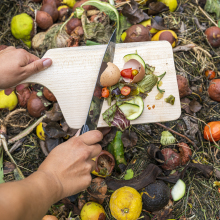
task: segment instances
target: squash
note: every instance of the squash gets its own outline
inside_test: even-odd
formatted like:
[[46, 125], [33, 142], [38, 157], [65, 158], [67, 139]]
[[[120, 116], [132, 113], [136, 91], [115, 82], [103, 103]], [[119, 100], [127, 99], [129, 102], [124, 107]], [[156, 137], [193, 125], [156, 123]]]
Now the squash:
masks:
[[[213, 142], [213, 140], [215, 141], [219, 141], [220, 139], [220, 121], [212, 121], [214, 122], [210, 122], [205, 126], [204, 131], [204, 137], [205, 139], [211, 141], [209, 142]], [[210, 133], [211, 130], [211, 135]], [[210, 129], [209, 127], [210, 125]], [[211, 136], [212, 134], [212, 138]]]

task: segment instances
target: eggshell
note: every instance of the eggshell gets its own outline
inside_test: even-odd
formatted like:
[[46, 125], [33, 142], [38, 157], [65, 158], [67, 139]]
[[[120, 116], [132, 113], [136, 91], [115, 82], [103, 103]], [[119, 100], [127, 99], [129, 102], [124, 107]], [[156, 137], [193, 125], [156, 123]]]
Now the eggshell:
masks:
[[110, 62], [108, 62], [107, 65], [108, 65], [107, 67], [102, 74], [100, 78], [100, 82], [103, 87], [106, 87], [115, 85], [119, 80], [121, 76], [119, 68], [114, 64]]
[[132, 70], [135, 69], [139, 71], [139, 73], [132, 79], [134, 80], [128, 79], [123, 77], [124, 81], [127, 82], [131, 82], [136, 83], [140, 81], [144, 78], [145, 74], [145, 70], [142, 64], [137, 61], [138, 60], [132, 59], [130, 60], [124, 64], [123, 70], [124, 69], [132, 68]]

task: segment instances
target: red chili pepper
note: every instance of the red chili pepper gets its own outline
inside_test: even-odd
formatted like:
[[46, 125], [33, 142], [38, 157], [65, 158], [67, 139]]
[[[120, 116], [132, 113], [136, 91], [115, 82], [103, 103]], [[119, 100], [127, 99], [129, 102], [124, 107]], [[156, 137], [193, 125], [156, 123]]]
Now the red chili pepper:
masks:
[[126, 96], [130, 94], [131, 90], [131, 88], [127, 86], [123, 87], [122, 86], [121, 93], [122, 95]]
[[129, 69], [123, 69], [121, 72], [121, 76], [126, 78], [130, 78], [131, 80], [132, 76], [132, 68], [127, 68]]
[[109, 97], [109, 89], [108, 91], [107, 87], [104, 87], [102, 90], [102, 97], [107, 98]]

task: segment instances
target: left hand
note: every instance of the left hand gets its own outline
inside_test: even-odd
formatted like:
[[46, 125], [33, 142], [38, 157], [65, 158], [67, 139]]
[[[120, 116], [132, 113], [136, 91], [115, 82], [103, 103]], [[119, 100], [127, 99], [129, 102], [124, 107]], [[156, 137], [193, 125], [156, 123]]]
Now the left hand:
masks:
[[0, 52], [0, 89], [5, 89], [5, 94], [8, 95], [13, 91], [15, 86], [16, 86], [17, 91], [19, 91], [28, 86], [28, 84], [24, 84], [18, 85], [20, 82], [24, 80], [30, 76], [43, 70], [47, 68], [52, 65], [52, 60], [48, 58], [39, 59], [38, 57], [32, 54], [31, 54], [23, 49], [17, 49], [14, 47], [8, 47]]

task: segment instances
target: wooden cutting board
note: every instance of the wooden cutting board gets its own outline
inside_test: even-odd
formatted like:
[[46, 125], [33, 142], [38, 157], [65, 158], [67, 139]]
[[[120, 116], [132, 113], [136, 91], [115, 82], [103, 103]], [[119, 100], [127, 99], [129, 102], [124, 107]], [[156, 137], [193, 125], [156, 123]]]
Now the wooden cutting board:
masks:
[[[107, 45], [100, 45], [96, 46], [85, 46], [69, 48], [61, 48], [48, 50], [44, 56], [44, 58], [50, 58], [54, 61], [51, 67], [43, 71], [28, 78], [25, 82], [29, 82], [41, 84], [51, 90], [56, 97], [63, 113], [65, 119], [70, 127], [78, 129], [84, 124], [88, 111], [98, 73], [103, 56]], [[123, 68], [123, 57], [128, 54], [132, 54], [137, 50], [138, 53], [144, 60], [148, 64], [156, 67], [154, 73], [157, 75], [162, 75], [166, 70], [167, 74], [163, 79], [161, 89], [165, 89], [164, 97], [160, 100], [155, 100], [155, 96], [159, 93], [155, 86], [144, 101], [144, 110], [141, 116], [130, 123], [133, 124], [137, 124], [169, 121], [178, 119], [181, 113], [181, 108], [174, 64], [172, 48], [170, 44], [166, 41], [151, 41], [149, 42], [125, 43], [116, 45], [114, 60], [114, 64], [118, 66], [120, 70]], [[172, 94], [176, 98], [174, 106], [165, 102], [164, 99]], [[107, 126], [101, 115], [99, 119], [98, 127], [103, 127]], [[105, 100], [102, 109], [102, 113], [109, 107]]]

